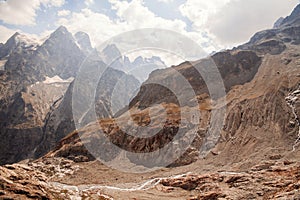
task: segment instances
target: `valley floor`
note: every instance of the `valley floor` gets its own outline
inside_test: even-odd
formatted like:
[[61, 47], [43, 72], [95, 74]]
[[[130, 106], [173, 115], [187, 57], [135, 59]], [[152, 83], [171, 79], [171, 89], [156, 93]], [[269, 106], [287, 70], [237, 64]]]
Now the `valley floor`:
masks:
[[97, 161], [78, 163], [62, 158], [45, 158], [32, 162], [7, 165], [0, 168], [0, 199], [120, 199], [124, 200], [143, 199], [252, 199], [296, 199], [300, 198], [300, 163], [295, 160], [288, 159], [289, 156], [283, 159], [278, 159], [274, 158], [267, 161], [262, 161], [247, 170], [239, 170], [226, 166], [220, 167], [209, 164], [209, 160], [201, 160], [190, 165], [176, 168], [165, 168], [152, 172], [141, 174], [131, 174], [125, 173], [106, 167]]

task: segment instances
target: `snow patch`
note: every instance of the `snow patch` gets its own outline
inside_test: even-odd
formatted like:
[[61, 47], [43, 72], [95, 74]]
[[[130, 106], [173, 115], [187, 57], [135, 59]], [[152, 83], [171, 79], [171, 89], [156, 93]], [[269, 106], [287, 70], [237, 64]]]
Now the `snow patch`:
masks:
[[15, 39], [17, 43], [19, 43], [23, 45], [25, 46], [23, 47], [35, 49], [39, 46], [39, 43], [37, 39], [36, 38], [28, 37], [28, 36], [24, 34], [20, 34], [18, 35], [17, 35]]
[[285, 99], [287, 104], [291, 109], [294, 116], [294, 118], [298, 126], [298, 136], [295, 142], [294, 143], [292, 152], [294, 152], [295, 151], [297, 146], [299, 145], [300, 141], [300, 119], [297, 114], [295, 105], [298, 99], [298, 95], [300, 95], [300, 91], [299, 89], [289, 94]]
[[8, 60], [0, 60], [0, 70], [4, 70], [4, 67], [7, 61]]
[[65, 80], [60, 77], [56, 75], [57, 76], [51, 77], [47, 77], [49, 76], [44, 77], [46, 78], [46, 80], [42, 82], [45, 84], [49, 84], [58, 83], [70, 83], [75, 79], [72, 77], [68, 78], [70, 79]]
[[83, 50], [82, 46], [76, 41], [78, 40], [74, 40], [75, 42], [75, 43], [80, 50]]
[[16, 43], [19, 44], [20, 44], [26, 48], [30, 49], [31, 50], [35, 50], [45, 42], [50, 36], [42, 37], [36, 37], [38, 36], [23, 34], [24, 33], [17, 35], [15, 38]]

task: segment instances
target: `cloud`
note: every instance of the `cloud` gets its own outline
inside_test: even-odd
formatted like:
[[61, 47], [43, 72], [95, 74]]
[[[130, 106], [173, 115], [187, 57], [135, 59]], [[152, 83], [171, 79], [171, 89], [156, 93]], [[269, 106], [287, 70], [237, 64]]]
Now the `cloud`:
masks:
[[67, 16], [71, 14], [71, 11], [69, 10], [61, 10], [59, 11], [58, 11], [57, 15], [61, 17], [63, 17]]
[[[168, 29], [182, 34], [197, 41], [200, 44], [207, 44], [202, 46], [210, 52], [216, 49], [214, 46], [210, 44], [210, 39], [204, 34], [193, 32], [187, 32], [186, 28], [186, 24], [184, 21], [177, 19], [167, 19], [157, 16], [147, 8], [142, 0], [132, 0], [131, 2], [114, 0], [109, 0], [112, 6], [112, 9], [116, 11], [117, 18], [110, 18], [105, 14], [94, 12], [88, 8], [84, 8], [79, 12], [74, 12], [67, 18], [63, 17], [58, 20], [56, 25], [65, 25], [72, 33], [76, 33], [78, 31], [83, 31], [89, 34], [93, 45], [98, 45], [115, 36], [124, 32], [145, 28], [159, 28]], [[166, 63], [169, 64], [175, 64], [174, 60], [173, 63]], [[167, 58], [170, 58], [169, 54]]]
[[23, 1], [15, 0], [8, 0], [10, 1], [1, 2], [0, 5], [0, 19], [4, 22], [8, 24], [21, 25], [34, 25], [35, 23], [36, 11], [41, 3], [37, 0], [21, 0]]
[[167, 3], [171, 3], [175, 0], [157, 0], [158, 2]]
[[6, 1], [1, 1], [0, 4], [0, 20], [7, 24], [18, 25], [28, 25], [30, 26], [35, 25], [36, 17], [36, 12], [40, 7], [42, 5], [49, 7], [59, 7], [63, 5], [65, 1], [63, 0], [21, 0], [23, 1], [17, 0], [8, 0]]
[[143, 0], [132, 0], [131, 2], [114, 0], [109, 0], [112, 5], [112, 9], [116, 10], [118, 17], [122, 20], [126, 21], [131, 27], [135, 29], [140, 28], [163, 28], [177, 31], [181, 32], [186, 28], [186, 24], [182, 21], [177, 19], [171, 20], [166, 19], [157, 16], [147, 8], [144, 4]]
[[109, 0], [112, 4], [112, 8], [116, 11], [118, 18], [112, 19], [105, 15], [100, 13], [94, 12], [87, 8], [83, 9], [79, 12], [73, 12], [69, 18], [60, 18], [57, 23], [57, 25], [64, 25], [73, 32], [79, 31], [81, 30], [87, 32], [91, 37], [94, 43], [100, 43], [116, 35], [124, 32], [141, 28], [163, 28], [173, 30], [179, 32], [185, 32], [186, 24], [182, 21], [177, 19], [173, 20], [168, 20], [157, 16], [146, 7], [143, 5], [143, 1], [139, 0], [134, 0], [130, 2], [125, 1], [121, 1]]
[[40, 44], [45, 41], [48, 37], [53, 31], [54, 30], [46, 30], [42, 32], [39, 34], [32, 34], [26, 33], [21, 30], [17, 29], [10, 29], [4, 26], [0, 25], [0, 43], [6, 43], [6, 42], [14, 33], [18, 32], [27, 36], [27, 37]]
[[1, 25], [0, 26], [0, 43], [4, 43], [16, 32], [18, 31], [16, 30], [9, 29]]
[[212, 0], [208, 1], [202, 0], [187, 0], [186, 3], [182, 4], [179, 8], [179, 9], [183, 16], [184, 16], [191, 20], [193, 24], [196, 28], [200, 28], [208, 22], [208, 18], [213, 15], [218, 13], [230, 0]]
[[287, 1], [281, 0], [266, 0], [262, 1], [258, 0], [245, 1], [239, 0], [237, 1], [232, 1], [224, 7], [219, 14], [222, 18], [217, 17], [219, 16], [212, 16], [211, 23], [209, 23], [208, 27], [211, 31], [220, 41], [222, 43], [228, 44], [244, 42], [248, 41], [249, 38], [258, 31], [273, 27], [273, 25], [280, 16], [284, 16], [288, 15], [298, 2], [298, 0], [291, 0]]
[[40, 0], [40, 2], [46, 6], [51, 7], [60, 7], [64, 5], [65, 4], [65, 0]]
[[85, 5], [90, 6], [93, 4], [94, 4], [94, 0], [85, 0]]
[[299, 0], [292, 0], [288, 1], [282, 0], [266, 0], [262, 1], [258, 0], [252, 0], [248, 1], [242, 0], [213, 0], [209, 1], [203, 0], [188, 0], [180, 6], [180, 10], [183, 16], [186, 16], [192, 23], [193, 31], [199, 32], [206, 31], [211, 37], [215, 39], [217, 43], [223, 46], [232, 46], [247, 41], [255, 33], [260, 30], [271, 28], [279, 16], [286, 16], [297, 4]]

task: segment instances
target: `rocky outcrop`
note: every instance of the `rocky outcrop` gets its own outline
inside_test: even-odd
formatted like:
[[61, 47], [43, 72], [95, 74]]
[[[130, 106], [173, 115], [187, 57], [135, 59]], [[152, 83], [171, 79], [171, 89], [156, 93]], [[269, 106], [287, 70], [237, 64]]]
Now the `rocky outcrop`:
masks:
[[95, 50], [92, 47], [90, 40], [89, 35], [83, 32], [77, 32], [74, 36], [75, 39], [81, 50], [87, 55], [88, 55], [93, 51]]
[[279, 28], [282, 23], [284, 20], [284, 19], [285, 18], [281, 17], [274, 23], [273, 28], [274, 29], [275, 29]]
[[[122, 199], [127, 198], [138, 199], [142, 198], [147, 199], [161, 199], [164, 197], [168, 199], [208, 199], [295, 199], [299, 198], [299, 173], [300, 167], [299, 162], [291, 161], [287, 160], [283, 161], [261, 161], [247, 171], [225, 170], [213, 171], [202, 173], [195, 172], [171, 176], [165, 175], [169, 172], [159, 172], [152, 177], [151, 174], [142, 174], [147, 177], [139, 182], [140, 175], [136, 175], [137, 178], [128, 178], [127, 174], [123, 174], [117, 178], [114, 177], [108, 182], [104, 180], [95, 180], [95, 177], [106, 177], [108, 173], [116, 173], [107, 169], [100, 165], [80, 165], [73, 161], [62, 158], [44, 158], [33, 162], [23, 163], [1, 166], [0, 169], [0, 198], [5, 199], [72, 199], [76, 198], [99, 199]], [[139, 181], [134, 183], [120, 184], [118, 178], [123, 179], [127, 178]], [[98, 173], [90, 175], [89, 170]], [[73, 180], [73, 184], [66, 184]], [[131, 176], [135, 177], [132, 173]]]
[[194, 191], [194, 196], [187, 199], [208, 199], [223, 199], [221, 198], [230, 199], [282, 199], [287, 198], [289, 199], [298, 198], [300, 194], [298, 190], [299, 180], [298, 165], [294, 166], [287, 166], [282, 163], [270, 163], [266, 169], [261, 168], [262, 164], [259, 164], [251, 170], [247, 172], [223, 172], [201, 175], [190, 174], [179, 178], [168, 178], [161, 180], [161, 184], [170, 191], [174, 188], [180, 188], [187, 191]]
[[295, 26], [293, 25], [298, 24], [300, 23], [299, 19], [300, 21], [300, 5], [297, 5], [292, 12], [291, 15], [290, 15], [283, 19], [279, 26], [280, 27]]
[[1, 166], [0, 169], [0, 198], [3, 199], [50, 199], [74, 199], [74, 197], [78, 198], [99, 199], [99, 198], [104, 200], [109, 199], [108, 196], [101, 196], [100, 191], [98, 195], [96, 195], [92, 192], [86, 192], [80, 196], [77, 192], [67, 188], [59, 187], [59, 185], [51, 182], [51, 179], [58, 178], [62, 178], [66, 176], [70, 176], [74, 174], [79, 168], [73, 161], [65, 159], [60, 158], [54, 159], [53, 158], [49, 159], [44, 159], [33, 162], [26, 164], [26, 163]]

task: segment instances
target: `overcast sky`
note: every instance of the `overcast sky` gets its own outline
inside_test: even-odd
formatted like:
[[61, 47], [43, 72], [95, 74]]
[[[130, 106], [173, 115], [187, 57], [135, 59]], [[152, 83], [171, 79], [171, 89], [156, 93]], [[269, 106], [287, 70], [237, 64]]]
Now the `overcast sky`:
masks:
[[271, 28], [276, 20], [280, 17], [289, 15], [298, 2], [298, 0], [129, 0], [125, 1], [115, 0], [0, 0], [0, 42], [5, 42], [13, 33], [17, 31], [39, 36], [45, 36], [54, 30], [60, 25], [64, 25], [72, 32], [82, 31], [87, 32], [90, 36], [93, 44], [98, 44], [112, 37], [125, 31], [133, 30], [139, 28], [164, 28], [179, 32], [198, 42], [203, 48], [209, 52], [225, 48], [229, 48], [241, 43], [248, 41], [251, 36], [256, 32], [260, 30]]

